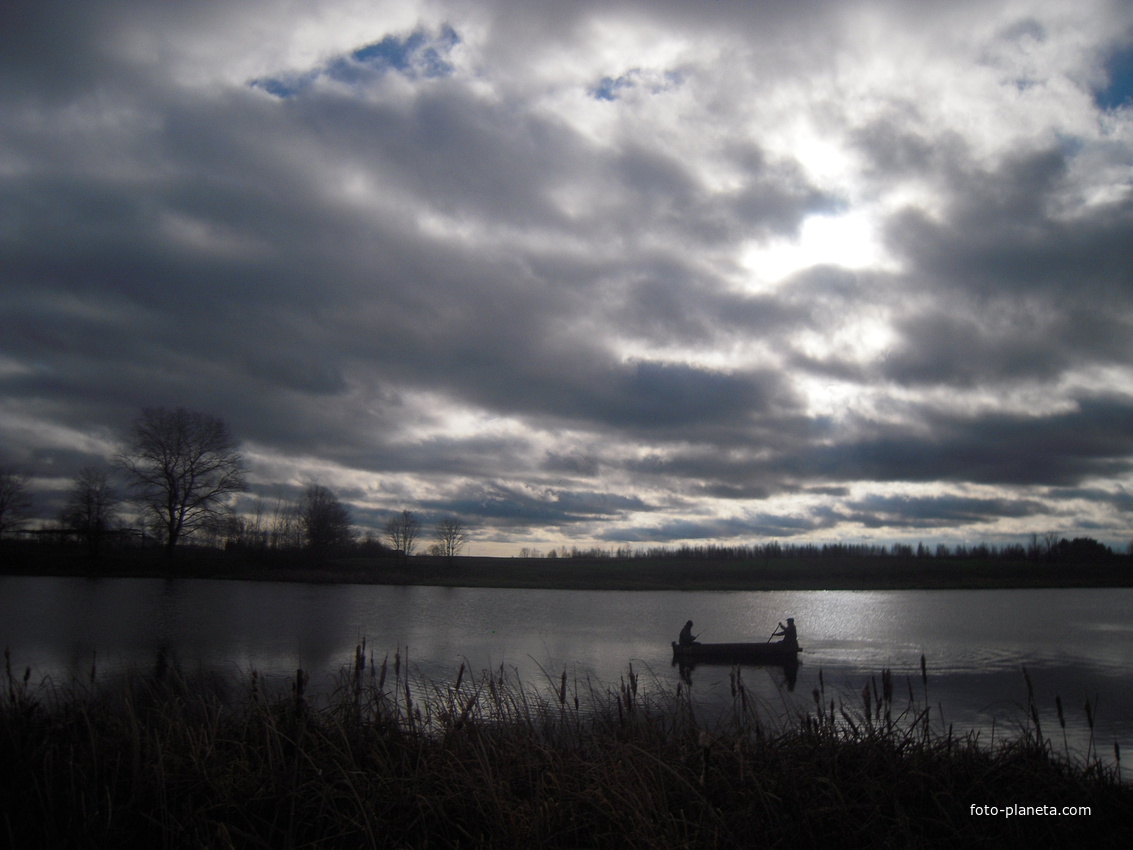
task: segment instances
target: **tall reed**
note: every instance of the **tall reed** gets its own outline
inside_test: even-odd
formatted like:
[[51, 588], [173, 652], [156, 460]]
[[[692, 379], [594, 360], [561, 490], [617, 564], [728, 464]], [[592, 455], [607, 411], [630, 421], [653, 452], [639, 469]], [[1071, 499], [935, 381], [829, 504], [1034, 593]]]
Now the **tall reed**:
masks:
[[[988, 748], [973, 735], [929, 731], [927, 698], [900, 705], [890, 671], [883, 671], [849, 702], [830, 691], [820, 673], [812, 711], [796, 714], [759, 702], [737, 668], [731, 671], [732, 711], [706, 722], [683, 683], [674, 689], [633, 666], [613, 687], [551, 673], [542, 689], [523, 685], [503, 668], [475, 673], [462, 663], [453, 682], [426, 681], [412, 674], [400, 650], [378, 662], [361, 642], [329, 695], [313, 695], [301, 669], [282, 693], [253, 672], [244, 690], [203, 675], [186, 675], [173, 663], [123, 680], [40, 687], [14, 671], [6, 653], [7, 692], [0, 706], [0, 841], [14, 847], [633, 847], [844, 846], [847, 841], [885, 847], [1005, 843], [1056, 846], [1094, 836], [1099, 847], [1131, 836], [1133, 790], [1091, 750], [1082, 765], [1027, 734]], [[969, 805], [1012, 802], [1094, 806], [1090, 818], [972, 818]]]

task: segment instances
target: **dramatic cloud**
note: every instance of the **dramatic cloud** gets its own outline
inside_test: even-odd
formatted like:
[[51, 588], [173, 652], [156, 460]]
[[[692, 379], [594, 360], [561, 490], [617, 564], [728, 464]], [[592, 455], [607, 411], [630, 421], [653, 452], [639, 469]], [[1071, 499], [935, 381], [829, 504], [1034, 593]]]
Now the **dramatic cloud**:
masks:
[[430, 519], [456, 513], [475, 529], [473, 551], [508, 553], [523, 547], [793, 540], [1016, 541], [1032, 533], [1088, 534], [1122, 546], [1133, 534], [1133, 12], [1126, 2], [765, 2], [288, 2], [82, 3], [18, 0], [0, 11], [0, 461], [31, 470], [45, 518], [78, 467], [110, 458], [140, 406], [186, 406], [224, 417], [244, 443], [255, 492], [270, 501], [317, 479], [352, 504], [360, 521], [376, 526], [405, 506]]

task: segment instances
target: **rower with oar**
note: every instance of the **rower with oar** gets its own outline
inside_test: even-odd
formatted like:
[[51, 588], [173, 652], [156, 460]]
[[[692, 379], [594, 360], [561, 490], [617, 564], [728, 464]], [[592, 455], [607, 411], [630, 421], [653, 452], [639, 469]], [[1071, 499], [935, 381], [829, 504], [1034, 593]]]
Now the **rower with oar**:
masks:
[[694, 644], [699, 635], [692, 635], [693, 621], [688, 620], [681, 631], [678, 640], [679, 645], [684, 646], [688, 646]]
[[785, 626], [781, 621], [777, 629], [768, 640], [769, 644], [772, 638], [779, 636], [783, 638], [779, 643], [786, 649], [798, 649], [797, 631], [792, 618], [788, 618]]

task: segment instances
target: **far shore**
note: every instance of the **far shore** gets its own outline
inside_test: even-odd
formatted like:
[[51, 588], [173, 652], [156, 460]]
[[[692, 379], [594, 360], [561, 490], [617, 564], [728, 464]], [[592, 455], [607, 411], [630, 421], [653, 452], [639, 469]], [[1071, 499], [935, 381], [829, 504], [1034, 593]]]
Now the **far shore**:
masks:
[[191, 547], [167, 556], [158, 550], [118, 550], [93, 560], [80, 550], [20, 547], [0, 551], [0, 574], [91, 577], [207, 578], [232, 580], [462, 587], [603, 590], [751, 591], [756, 590], [849, 590], [1133, 587], [1133, 558], [1118, 555], [1100, 562], [1072, 563], [884, 556], [745, 559], [672, 559], [456, 557], [450, 560], [430, 556], [321, 558], [308, 554], [231, 553]]

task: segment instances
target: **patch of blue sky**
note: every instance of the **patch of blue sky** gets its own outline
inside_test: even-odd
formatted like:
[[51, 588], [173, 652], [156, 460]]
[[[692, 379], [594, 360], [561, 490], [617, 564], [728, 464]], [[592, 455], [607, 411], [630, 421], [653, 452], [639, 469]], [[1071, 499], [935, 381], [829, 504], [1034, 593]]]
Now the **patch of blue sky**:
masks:
[[1095, 93], [1095, 101], [1100, 108], [1108, 110], [1116, 109], [1133, 101], [1133, 45], [1118, 51], [1112, 55], [1106, 65], [1108, 83], [1106, 87]]
[[332, 58], [320, 67], [303, 73], [281, 75], [253, 80], [250, 84], [280, 98], [297, 96], [323, 77], [349, 85], [359, 85], [393, 70], [411, 79], [427, 79], [449, 76], [456, 70], [448, 57], [461, 40], [453, 28], [446, 25], [436, 37], [421, 28], [402, 38], [391, 35], [356, 50], [347, 55]]
[[459, 36], [452, 27], [446, 25], [435, 39], [422, 29], [418, 29], [403, 39], [390, 35], [377, 42], [356, 50], [349, 57], [359, 65], [383, 71], [391, 68], [411, 77], [433, 78], [451, 75], [456, 69], [446, 58], [461, 41]]
[[680, 86], [684, 78], [680, 71], [668, 71], [662, 74], [634, 68], [617, 77], [606, 76], [588, 90], [588, 94], [598, 100], [617, 101], [621, 91], [645, 85], [651, 93], [655, 94]]
[[616, 78], [604, 77], [594, 86], [588, 91], [595, 99], [609, 101], [614, 101], [618, 99], [618, 91], [622, 89], [631, 87], [635, 84], [629, 80], [625, 74]]

